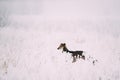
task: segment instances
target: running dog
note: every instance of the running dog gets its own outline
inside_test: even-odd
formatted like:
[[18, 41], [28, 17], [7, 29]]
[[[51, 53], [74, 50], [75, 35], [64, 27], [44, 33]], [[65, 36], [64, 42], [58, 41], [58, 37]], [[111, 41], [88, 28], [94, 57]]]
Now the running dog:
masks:
[[78, 57], [83, 59], [84, 60], [85, 60], [85, 56], [83, 54], [84, 51], [71, 51], [67, 49], [66, 44], [67, 43], [61, 43], [59, 47], [56, 49], [59, 49], [57, 50], [62, 49], [62, 54], [64, 52], [69, 53], [67, 52], [72, 53], [73, 61], [71, 62], [76, 62], [76, 60]]

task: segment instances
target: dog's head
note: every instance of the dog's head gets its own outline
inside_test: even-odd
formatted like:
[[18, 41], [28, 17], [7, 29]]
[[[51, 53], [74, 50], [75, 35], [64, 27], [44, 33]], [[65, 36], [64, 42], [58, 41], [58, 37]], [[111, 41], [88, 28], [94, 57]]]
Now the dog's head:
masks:
[[66, 45], [66, 43], [61, 43], [59, 47], [57, 48], [58, 50], [65, 47]]

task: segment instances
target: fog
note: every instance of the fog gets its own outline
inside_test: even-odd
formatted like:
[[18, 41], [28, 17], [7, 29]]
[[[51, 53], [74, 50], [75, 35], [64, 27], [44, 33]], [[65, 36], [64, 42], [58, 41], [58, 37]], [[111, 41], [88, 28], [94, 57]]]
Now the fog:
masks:
[[[120, 80], [120, 9], [119, 0], [67, 0], [11, 0], [0, 0], [0, 80]], [[69, 53], [62, 53], [62, 51], [56, 49], [62, 43], [66, 43], [67, 48], [74, 51], [77, 50], [82, 50], [86, 52], [84, 53], [86, 60], [79, 59], [78, 58], [76, 62], [72, 63], [73, 59]], [[92, 61], [97, 59], [99, 61], [94, 64], [94, 66]], [[88, 59], [90, 55], [93, 59]]]
[[1, 0], [0, 3], [0, 10], [7, 10], [10, 14], [25, 15], [23, 14], [29, 15], [27, 14], [34, 15], [44, 15], [47, 16], [45, 15], [53, 16], [51, 15], [62, 16], [120, 16], [120, 4], [119, 6], [120, 1], [118, 0], [84, 0], [86, 1], [80, 0]]

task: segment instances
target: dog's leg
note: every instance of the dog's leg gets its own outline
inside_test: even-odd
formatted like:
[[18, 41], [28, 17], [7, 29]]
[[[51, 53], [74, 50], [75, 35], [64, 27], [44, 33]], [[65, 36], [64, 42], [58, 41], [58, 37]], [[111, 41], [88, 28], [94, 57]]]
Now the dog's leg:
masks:
[[80, 60], [80, 55], [78, 55], [78, 56]]
[[82, 59], [85, 60], [85, 56], [83, 55], [82, 54]]
[[76, 58], [77, 57], [73, 56], [73, 60], [72, 63], [75, 62], [76, 62]]

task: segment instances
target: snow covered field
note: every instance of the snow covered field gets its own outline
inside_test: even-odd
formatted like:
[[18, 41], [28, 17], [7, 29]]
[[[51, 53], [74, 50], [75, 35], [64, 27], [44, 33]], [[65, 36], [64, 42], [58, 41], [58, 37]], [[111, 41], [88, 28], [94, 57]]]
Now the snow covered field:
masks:
[[[11, 19], [11, 24], [5, 27], [0, 28], [0, 80], [120, 80], [120, 26], [120, 19], [114, 18], [76, 18], [59, 18], [61, 17], [55, 18], [48, 17], [32, 16], [12, 16]], [[57, 49], [60, 43], [64, 43], [64, 41], [67, 45], [68, 49], [73, 50], [84, 50], [86, 55], [89, 55], [97, 59], [99, 61], [94, 65], [90, 62], [92, 61], [85, 60], [85, 61], [81, 59], [76, 61], [75, 63], [72, 63], [72, 59], [70, 54], [62, 53], [62, 51], [58, 50]]]

